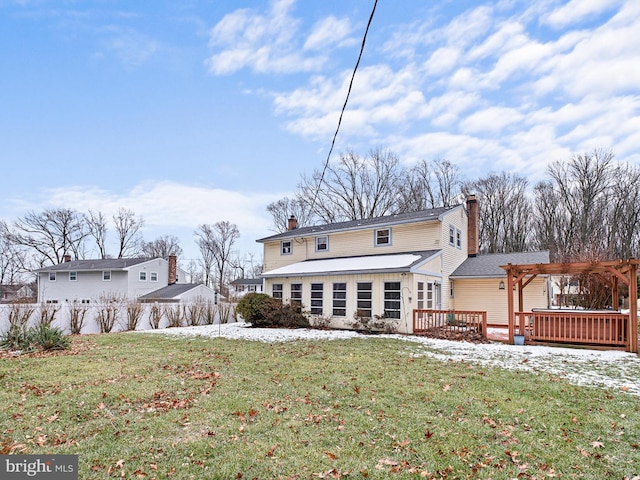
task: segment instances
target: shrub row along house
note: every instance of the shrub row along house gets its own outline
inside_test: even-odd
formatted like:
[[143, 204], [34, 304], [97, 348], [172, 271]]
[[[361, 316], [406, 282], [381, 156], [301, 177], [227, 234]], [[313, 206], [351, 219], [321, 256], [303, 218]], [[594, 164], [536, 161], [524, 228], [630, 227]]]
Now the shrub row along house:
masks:
[[[486, 310], [489, 325], [507, 325], [507, 297], [505, 290], [506, 273], [501, 265], [524, 263], [549, 263], [549, 252], [527, 252], [491, 255], [479, 255], [478, 204], [475, 196], [469, 196], [466, 204], [375, 218], [299, 228], [294, 217], [289, 219], [289, 231], [257, 240], [264, 245], [264, 292], [287, 303], [298, 304], [315, 319], [336, 328], [351, 328], [366, 319], [378, 319], [391, 325], [396, 332], [413, 333], [412, 310]], [[524, 309], [548, 307], [548, 278], [540, 275], [524, 291]]]
[[91, 303], [107, 298], [115, 299], [138, 300], [145, 302], [188, 302], [198, 299], [215, 300], [215, 291], [201, 284], [186, 283], [186, 273], [177, 266], [176, 255], [170, 255], [168, 260], [161, 258], [97, 259], [72, 261], [68, 255], [63, 263], [36, 270], [38, 290], [38, 303], [64, 303], [68, 302]]

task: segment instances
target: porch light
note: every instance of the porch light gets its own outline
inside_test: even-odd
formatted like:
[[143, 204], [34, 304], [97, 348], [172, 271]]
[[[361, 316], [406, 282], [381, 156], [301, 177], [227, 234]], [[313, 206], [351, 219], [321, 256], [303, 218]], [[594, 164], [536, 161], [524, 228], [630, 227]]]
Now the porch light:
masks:
[[505, 288], [505, 286], [504, 281], [501, 280], [499, 284], [499, 290], [504, 290]]

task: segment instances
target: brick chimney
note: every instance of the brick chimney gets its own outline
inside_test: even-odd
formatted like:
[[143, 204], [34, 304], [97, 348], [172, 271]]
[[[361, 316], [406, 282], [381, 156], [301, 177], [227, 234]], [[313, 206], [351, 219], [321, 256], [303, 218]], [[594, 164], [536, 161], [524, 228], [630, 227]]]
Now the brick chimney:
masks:
[[290, 215], [292, 216], [288, 219], [288, 230], [290, 231], [296, 229], [297, 229], [298, 225], [296, 217], [294, 215]]
[[71, 262], [71, 255], [69, 254], [65, 254], [63, 257], [63, 261], [64, 263], [69, 262]]
[[170, 254], [168, 258], [168, 285], [175, 284], [177, 279], [177, 258], [175, 254]]
[[468, 196], [466, 203], [467, 204], [468, 224], [468, 233], [467, 237], [468, 251], [468, 256], [473, 257], [477, 256], [479, 252], [479, 206], [475, 195], [472, 194]]

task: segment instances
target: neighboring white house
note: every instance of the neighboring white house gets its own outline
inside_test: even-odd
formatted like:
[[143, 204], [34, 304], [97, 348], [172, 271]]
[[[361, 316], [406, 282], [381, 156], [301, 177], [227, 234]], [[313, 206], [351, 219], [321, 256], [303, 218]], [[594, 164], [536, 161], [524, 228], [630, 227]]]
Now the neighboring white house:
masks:
[[[298, 228], [295, 218], [291, 218], [287, 232], [260, 239], [264, 249], [263, 279], [266, 293], [287, 303], [299, 304], [313, 317], [321, 318], [336, 328], [350, 328], [357, 318], [382, 318], [395, 323], [396, 330], [402, 333], [413, 333], [413, 309], [462, 309], [485, 310], [485, 300], [479, 289], [493, 288], [492, 295], [506, 297], [504, 290], [500, 291], [497, 279], [506, 277], [504, 270], [493, 272], [488, 277], [482, 267], [494, 262], [471, 263], [469, 271], [461, 270], [454, 281], [452, 274], [468, 260], [484, 258], [478, 252], [478, 201], [471, 195], [466, 204], [376, 218]], [[546, 281], [541, 279], [523, 291], [529, 305], [540, 308], [548, 307]], [[491, 316], [488, 323], [506, 325], [508, 313], [504, 311]], [[503, 255], [499, 261], [515, 264], [523, 257]], [[548, 254], [544, 252], [535, 256], [536, 261], [548, 262]], [[469, 305], [465, 298], [474, 298], [474, 305]]]
[[235, 280], [231, 282], [231, 289], [230, 296], [241, 297], [251, 292], [256, 293], [264, 293], [263, 284], [262, 278], [241, 278]]
[[155, 302], [162, 303], [179, 302], [183, 303], [198, 302], [204, 301], [218, 303], [218, 296], [215, 291], [203, 284], [179, 284], [168, 285], [138, 298], [142, 302], [148, 303]]
[[55, 303], [70, 302], [93, 303], [103, 297], [116, 297], [134, 300], [163, 289], [168, 286], [181, 286], [182, 290], [178, 296], [186, 299], [188, 290], [197, 290], [204, 296], [213, 297], [207, 292], [202, 292], [198, 285], [185, 283], [186, 273], [176, 265], [176, 256], [170, 256], [168, 261], [162, 258], [148, 259], [144, 258], [79, 260], [71, 261], [68, 256], [63, 263], [36, 270], [38, 289], [38, 302]]

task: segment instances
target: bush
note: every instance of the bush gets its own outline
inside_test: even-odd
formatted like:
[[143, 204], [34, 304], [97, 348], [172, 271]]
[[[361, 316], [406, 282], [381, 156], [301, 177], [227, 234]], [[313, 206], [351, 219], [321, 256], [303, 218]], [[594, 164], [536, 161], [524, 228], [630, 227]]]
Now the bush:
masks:
[[0, 337], [0, 348], [4, 349], [13, 350], [28, 351], [33, 350], [30, 331], [26, 327], [25, 325], [20, 325], [16, 323], [12, 323], [7, 332]]
[[29, 329], [16, 325], [12, 325], [7, 332], [0, 339], [0, 346], [6, 349], [23, 351], [24, 352], [31, 352], [37, 349], [44, 350], [62, 350], [70, 348], [70, 342], [69, 338], [65, 336], [62, 330], [52, 327], [46, 323], [42, 323], [37, 326]]
[[238, 303], [236, 310], [238, 314], [242, 316], [244, 320], [252, 324], [253, 327], [272, 327], [295, 328], [302, 328], [309, 327], [309, 321], [299, 310], [299, 309], [288, 304], [283, 304], [279, 301], [265, 294], [252, 292], [244, 296]]
[[41, 324], [30, 331], [31, 343], [39, 346], [41, 350], [64, 350], [70, 348], [70, 339], [59, 329], [46, 324]]

